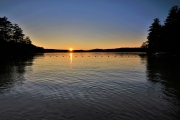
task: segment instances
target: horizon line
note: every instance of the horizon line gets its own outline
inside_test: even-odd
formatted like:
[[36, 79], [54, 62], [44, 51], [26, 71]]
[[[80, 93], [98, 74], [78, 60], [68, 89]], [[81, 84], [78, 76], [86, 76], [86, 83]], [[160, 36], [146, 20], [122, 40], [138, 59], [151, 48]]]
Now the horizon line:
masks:
[[[119, 48], [101, 48], [87, 49], [73, 49], [73, 51], [76, 50], [103, 50], [114, 49], [127, 48], [142, 48], [140, 47], [121, 47]], [[43, 49], [56, 50], [70, 50], [68, 49], [59, 49], [49, 48], [45, 48]]]

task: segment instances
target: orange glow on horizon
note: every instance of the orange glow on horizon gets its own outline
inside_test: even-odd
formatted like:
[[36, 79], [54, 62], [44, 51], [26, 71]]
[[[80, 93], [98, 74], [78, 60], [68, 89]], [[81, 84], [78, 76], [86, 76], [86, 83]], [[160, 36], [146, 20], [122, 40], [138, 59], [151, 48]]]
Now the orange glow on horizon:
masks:
[[[124, 42], [118, 42], [114, 41], [108, 42], [103, 42], [102, 44], [101, 39], [99, 42], [98, 40], [95, 42], [88, 42], [88, 44], [86, 43], [80, 42], [82, 43], [73, 43], [73, 41], [63, 42], [62, 40], [62, 43], [58, 41], [52, 42], [50, 44], [48, 39], [46, 42], [42, 42], [38, 41], [40, 39], [33, 39], [32, 43], [37, 46], [42, 47], [46, 49], [53, 49], [68, 50], [69, 52], [73, 52], [75, 50], [83, 50], [98, 49], [96, 48], [101, 49], [109, 49], [125, 47], [140, 47], [143, 41], [146, 41], [144, 40], [132, 40], [131, 42], [131, 40]], [[73, 48], [68, 45], [69, 43], [73, 44]]]

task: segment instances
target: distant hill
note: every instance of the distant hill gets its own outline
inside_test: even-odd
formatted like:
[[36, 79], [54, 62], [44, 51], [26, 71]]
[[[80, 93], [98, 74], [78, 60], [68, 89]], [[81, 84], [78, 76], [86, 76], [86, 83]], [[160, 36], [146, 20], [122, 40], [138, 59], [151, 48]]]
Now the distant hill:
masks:
[[[147, 52], [147, 49], [145, 48], [117, 48], [113, 49], [98, 49], [84, 50], [73, 50], [73, 52]], [[71, 52], [69, 50], [65, 50], [51, 49], [44, 49], [44, 52]]]

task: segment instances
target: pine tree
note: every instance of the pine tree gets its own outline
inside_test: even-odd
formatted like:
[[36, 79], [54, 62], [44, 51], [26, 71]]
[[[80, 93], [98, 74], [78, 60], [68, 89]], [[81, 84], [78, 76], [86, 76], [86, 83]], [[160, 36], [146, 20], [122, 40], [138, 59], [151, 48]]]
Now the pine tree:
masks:
[[154, 21], [151, 26], [150, 25], [148, 32], [149, 30], [148, 38], [147, 36], [148, 41], [149, 45], [148, 43], [149, 52], [152, 53], [159, 51], [161, 50], [159, 49], [161, 41], [160, 38], [162, 26], [161, 27], [160, 20], [157, 18], [155, 18]]
[[2, 17], [4, 18], [0, 18], [0, 40], [10, 41], [12, 37], [12, 33], [13, 35], [12, 30], [12, 23], [9, 21], [8, 21], [6, 17]]
[[164, 44], [164, 49], [168, 50], [166, 51], [175, 52], [180, 51], [179, 47], [180, 45], [180, 41], [179, 43], [180, 37], [180, 8], [177, 7], [179, 6], [173, 6], [170, 10], [168, 15], [166, 19], [164, 25], [165, 23], [164, 28], [163, 34]]

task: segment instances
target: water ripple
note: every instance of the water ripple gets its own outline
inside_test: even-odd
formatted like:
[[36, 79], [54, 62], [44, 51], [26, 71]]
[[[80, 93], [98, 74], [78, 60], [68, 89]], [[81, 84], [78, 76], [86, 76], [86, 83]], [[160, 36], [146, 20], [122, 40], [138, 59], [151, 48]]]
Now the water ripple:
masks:
[[176, 119], [180, 118], [178, 114], [180, 110], [180, 103], [179, 92], [171, 83], [171, 87], [166, 85], [170, 83], [162, 77], [162, 73], [157, 71], [152, 68], [147, 68], [152, 65], [146, 62], [146, 58], [142, 58], [135, 53], [73, 53], [74, 54], [66, 53], [49, 53], [44, 55], [44, 57], [36, 57], [33, 62], [27, 62], [28, 66], [21, 66], [20, 72], [17, 66], [4, 70], [0, 69], [0, 71], [3, 71], [0, 75], [0, 110], [0, 119], [4, 120], [7, 119], [16, 119], [20, 120], [27, 119], [34, 119], [47, 120], [52, 119], [75, 120], [79, 120], [83, 119], [90, 120], [96, 120], [103, 119], [101, 120], [138, 119], [146, 120], [161, 119]]

